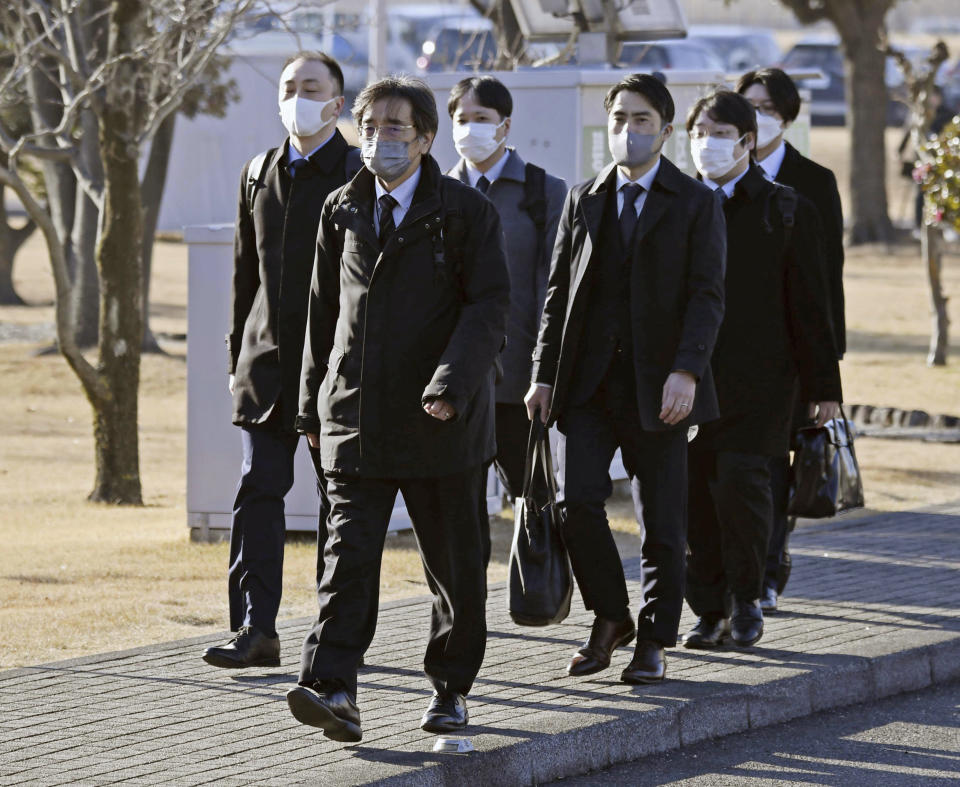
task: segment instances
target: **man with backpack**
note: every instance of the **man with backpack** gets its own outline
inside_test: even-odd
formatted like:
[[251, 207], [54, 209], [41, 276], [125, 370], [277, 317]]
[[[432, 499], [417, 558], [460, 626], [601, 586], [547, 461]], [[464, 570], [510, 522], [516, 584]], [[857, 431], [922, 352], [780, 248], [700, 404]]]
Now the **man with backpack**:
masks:
[[727, 229], [727, 262], [724, 286], [726, 310], [711, 361], [721, 417], [703, 425], [689, 449], [689, 516], [686, 600], [700, 620], [682, 639], [687, 648], [714, 648], [729, 636], [738, 647], [754, 645], [763, 635], [763, 615], [759, 606], [772, 510], [769, 459], [787, 452], [796, 389], [817, 414], [818, 426], [838, 415], [841, 390], [828, 293], [823, 274], [820, 218], [814, 205], [791, 188], [769, 181], [754, 160], [757, 132], [756, 112], [747, 99], [729, 90], [718, 90], [698, 100], [689, 112], [686, 125], [696, 168], [723, 207]]
[[[484, 76], [463, 79], [450, 92], [447, 108], [453, 123], [453, 138], [461, 159], [447, 174], [481, 191], [496, 207], [502, 223], [511, 288], [506, 345], [501, 353], [502, 377], [496, 385], [496, 468], [511, 500], [521, 495], [529, 422], [523, 398], [528, 386], [541, 311], [545, 299], [550, 260], [566, 190], [566, 183], [533, 164], [524, 162], [515, 149], [506, 146], [514, 103], [508, 89], [496, 78]], [[491, 554], [485, 492], [481, 496], [481, 524], [484, 529], [484, 557], [487, 564]]]
[[476, 190], [444, 175], [429, 153], [439, 123], [433, 91], [420, 80], [398, 75], [364, 87], [353, 106], [364, 167], [350, 183], [330, 195], [322, 209], [310, 294], [297, 426], [320, 451], [331, 508], [316, 624], [304, 642], [299, 685], [286, 693], [290, 711], [300, 723], [320, 728], [332, 741], [355, 742], [362, 737], [357, 695], [357, 666], [373, 637], [377, 622], [380, 566], [390, 515], [398, 491], [404, 498], [434, 601], [423, 668], [435, 691], [420, 726], [431, 733], [459, 730], [469, 722], [465, 700], [482, 663], [486, 640], [486, 579], [482, 556], [478, 498], [483, 468], [494, 456], [494, 360], [503, 343], [509, 299], [509, 282], [497, 209]]
[[[357, 151], [349, 146], [335, 126], [344, 105], [342, 72], [337, 62], [322, 52], [298, 52], [285, 63], [279, 81], [279, 115], [290, 136], [284, 143], [255, 157], [242, 169], [236, 230], [230, 330], [227, 336], [229, 387], [233, 398], [233, 422], [242, 429], [243, 458], [241, 476], [233, 509], [228, 580], [230, 627], [237, 635], [225, 645], [206, 649], [202, 659], [216, 667], [279, 666], [280, 643], [275, 627], [281, 596], [285, 532], [284, 497], [294, 483], [294, 457], [299, 440], [295, 425], [310, 280], [321, 205], [328, 194], [346, 182], [359, 167]], [[323, 485], [319, 483], [319, 543], [325, 543], [328, 506]], [[311, 449], [318, 480], [322, 478], [317, 451]]]

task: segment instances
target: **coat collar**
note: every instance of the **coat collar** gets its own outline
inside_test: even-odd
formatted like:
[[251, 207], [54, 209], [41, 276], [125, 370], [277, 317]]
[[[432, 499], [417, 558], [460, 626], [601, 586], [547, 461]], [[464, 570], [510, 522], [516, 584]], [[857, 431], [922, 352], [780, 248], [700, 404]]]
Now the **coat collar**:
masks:
[[[318, 169], [325, 174], [331, 174], [342, 162], [343, 158], [350, 146], [337, 128], [331, 137], [321, 147], [306, 158], [312, 168]], [[288, 160], [290, 141], [289, 136], [281, 146], [275, 150], [270, 162], [270, 168], [284, 166]]]
[[[669, 159], [661, 154], [660, 161], [660, 166], [651, 190], [660, 189], [675, 193], [679, 191], [684, 175]], [[615, 188], [616, 182], [616, 163], [610, 163], [598, 174], [588, 190], [588, 194], [594, 194]]]
[[[507, 179], [522, 183], [526, 182], [526, 164], [513, 147], [508, 147], [506, 154], [507, 158], [500, 173], [498, 179]], [[448, 175], [470, 186], [470, 181], [467, 162], [461, 157], [453, 168], [449, 170]]]
[[750, 201], [754, 201], [770, 182], [766, 177], [764, 171], [755, 161], [751, 160], [750, 164], [747, 171], [737, 184], [734, 192], [734, 196], [745, 194]]

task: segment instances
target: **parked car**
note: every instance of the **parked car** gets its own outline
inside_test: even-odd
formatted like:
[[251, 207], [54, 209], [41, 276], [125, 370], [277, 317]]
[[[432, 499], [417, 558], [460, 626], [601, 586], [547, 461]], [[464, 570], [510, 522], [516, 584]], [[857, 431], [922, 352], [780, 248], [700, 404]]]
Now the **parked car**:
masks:
[[641, 67], [646, 70], [702, 70], [723, 72], [725, 68], [723, 61], [709, 46], [685, 40], [670, 40], [651, 42], [628, 42], [623, 44], [618, 64], [627, 67]]
[[[845, 89], [845, 63], [839, 39], [835, 37], [819, 37], [800, 40], [784, 57], [781, 66], [786, 72], [820, 70], [822, 77], [797, 79], [798, 86], [811, 90], [811, 122], [815, 125], [845, 125], [848, 105]], [[888, 90], [887, 125], [902, 125], [908, 114], [906, 106], [897, 99], [897, 89], [903, 82], [902, 74], [894, 59], [888, 56], [885, 65], [884, 80]]]
[[421, 46], [421, 54], [417, 60], [417, 68], [423, 72], [446, 71], [470, 71], [491, 70], [497, 55], [497, 45], [492, 23], [489, 19], [478, 16], [467, 16], [448, 19], [433, 29]]
[[780, 61], [783, 54], [770, 29], [746, 26], [720, 25], [701, 25], [689, 27], [686, 40], [710, 47], [723, 61], [725, 69], [729, 72], [740, 72], [774, 65]]

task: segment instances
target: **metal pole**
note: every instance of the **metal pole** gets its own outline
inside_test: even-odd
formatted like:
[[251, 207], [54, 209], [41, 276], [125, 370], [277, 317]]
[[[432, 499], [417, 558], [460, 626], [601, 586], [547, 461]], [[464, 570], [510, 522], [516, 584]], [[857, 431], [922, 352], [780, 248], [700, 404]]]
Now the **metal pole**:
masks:
[[368, 83], [376, 81], [387, 74], [386, 52], [387, 17], [386, 10], [386, 0], [369, 0], [368, 6], [369, 12], [369, 48]]

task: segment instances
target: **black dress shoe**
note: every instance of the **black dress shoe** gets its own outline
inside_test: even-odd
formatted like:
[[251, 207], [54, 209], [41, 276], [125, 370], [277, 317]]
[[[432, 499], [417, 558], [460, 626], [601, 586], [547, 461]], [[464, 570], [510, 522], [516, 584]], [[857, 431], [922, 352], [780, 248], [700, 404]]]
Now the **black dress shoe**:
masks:
[[636, 634], [636, 626], [631, 618], [616, 622], [596, 617], [588, 640], [583, 647], [579, 649], [568, 665], [567, 672], [569, 676], [584, 676], [601, 671], [609, 667], [612, 654], [616, 648], [629, 644]]
[[741, 647], [748, 647], [759, 641], [763, 634], [763, 616], [758, 600], [747, 601], [739, 600], [734, 600], [731, 618], [731, 637], [735, 644]]
[[763, 589], [759, 603], [760, 608], [764, 613], [777, 611], [778, 597], [776, 587], [771, 585], [766, 585]]
[[682, 644], [688, 649], [708, 649], [718, 647], [729, 634], [729, 621], [722, 616], [712, 615], [699, 618], [695, 626], [682, 637]]
[[202, 655], [203, 660], [213, 666], [224, 668], [240, 668], [256, 666], [264, 666], [271, 667], [280, 666], [280, 644], [278, 636], [269, 637], [257, 629], [250, 626], [244, 626], [237, 632], [236, 636], [225, 645], [207, 648]]
[[645, 684], [659, 682], [664, 679], [666, 662], [663, 647], [657, 642], [650, 640], [638, 640], [635, 649], [633, 658], [620, 677], [622, 681], [629, 684]]
[[440, 733], [456, 731], [464, 728], [468, 723], [469, 718], [464, 695], [449, 691], [436, 691], [421, 721], [421, 729], [429, 732]]
[[287, 692], [286, 697], [291, 713], [300, 723], [322, 729], [326, 737], [339, 742], [359, 742], [362, 738], [359, 709], [356, 703], [339, 680], [321, 680], [314, 683], [312, 687], [299, 686]]

